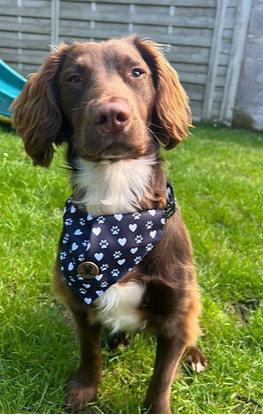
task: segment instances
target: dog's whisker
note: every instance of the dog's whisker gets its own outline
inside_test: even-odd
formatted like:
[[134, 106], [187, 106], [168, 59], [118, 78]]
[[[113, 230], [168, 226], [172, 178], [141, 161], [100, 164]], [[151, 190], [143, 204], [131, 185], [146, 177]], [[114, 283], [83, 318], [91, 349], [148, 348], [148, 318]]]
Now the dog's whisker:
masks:
[[81, 110], [86, 108], [86, 107], [88, 103], [89, 102], [84, 102], [83, 105], [77, 107], [73, 107], [72, 110], [72, 112], [75, 111]]

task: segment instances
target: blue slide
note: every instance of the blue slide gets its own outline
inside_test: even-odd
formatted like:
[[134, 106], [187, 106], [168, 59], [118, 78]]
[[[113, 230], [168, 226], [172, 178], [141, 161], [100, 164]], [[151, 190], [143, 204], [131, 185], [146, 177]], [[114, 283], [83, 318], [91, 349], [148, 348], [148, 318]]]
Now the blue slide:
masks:
[[20, 93], [26, 81], [26, 79], [15, 71], [11, 67], [4, 63], [4, 61], [0, 59], [0, 114], [1, 114], [7, 117], [11, 117], [12, 113], [9, 109], [9, 107], [13, 101]]

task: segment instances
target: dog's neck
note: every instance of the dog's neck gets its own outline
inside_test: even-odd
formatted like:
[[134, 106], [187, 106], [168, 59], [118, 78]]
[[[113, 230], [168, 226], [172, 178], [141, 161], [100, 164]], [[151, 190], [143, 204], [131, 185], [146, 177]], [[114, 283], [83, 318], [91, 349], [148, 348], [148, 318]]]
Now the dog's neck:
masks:
[[154, 157], [145, 156], [138, 159], [119, 160], [114, 162], [106, 161], [95, 163], [78, 158], [74, 162], [73, 182], [74, 198], [77, 202], [84, 206], [89, 213], [93, 216], [105, 215], [117, 213], [127, 213], [142, 208], [142, 202], [149, 193], [153, 171], [153, 167], [156, 162]]

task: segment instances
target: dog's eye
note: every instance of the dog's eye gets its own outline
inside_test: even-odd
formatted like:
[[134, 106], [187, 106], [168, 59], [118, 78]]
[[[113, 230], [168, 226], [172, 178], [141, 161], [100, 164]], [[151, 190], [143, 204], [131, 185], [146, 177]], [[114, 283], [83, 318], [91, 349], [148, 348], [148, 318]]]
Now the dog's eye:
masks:
[[77, 75], [72, 75], [67, 78], [67, 82], [76, 83], [82, 82], [81, 81], [81, 80], [79, 76]]
[[131, 73], [132, 77], [137, 78], [144, 74], [145, 73], [142, 69], [138, 68], [134, 68]]

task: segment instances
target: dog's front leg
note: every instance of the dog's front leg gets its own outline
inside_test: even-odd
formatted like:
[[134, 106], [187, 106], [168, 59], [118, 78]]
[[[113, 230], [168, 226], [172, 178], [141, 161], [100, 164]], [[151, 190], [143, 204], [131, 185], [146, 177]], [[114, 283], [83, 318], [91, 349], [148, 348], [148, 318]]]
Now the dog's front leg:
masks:
[[95, 400], [99, 383], [101, 379], [101, 361], [100, 336], [100, 325], [90, 325], [87, 319], [87, 312], [72, 310], [77, 326], [79, 334], [81, 349], [81, 360], [78, 369], [74, 372], [69, 381], [67, 388], [66, 402], [68, 406], [68, 411], [72, 413], [78, 413], [82, 410], [86, 403], [91, 402]]
[[163, 414], [171, 413], [170, 404], [171, 385], [174, 379], [176, 370], [181, 357], [185, 349], [185, 345], [183, 341], [176, 336], [169, 338], [162, 336], [157, 336], [157, 346], [155, 363], [153, 375], [149, 384], [146, 396], [145, 404], [150, 411], [150, 413]]

